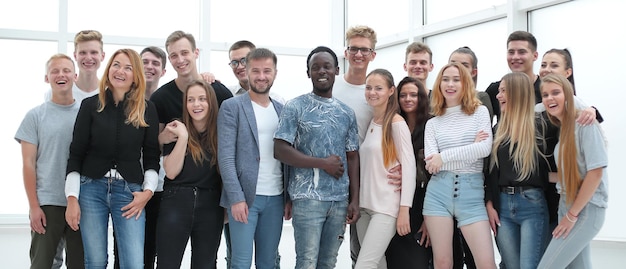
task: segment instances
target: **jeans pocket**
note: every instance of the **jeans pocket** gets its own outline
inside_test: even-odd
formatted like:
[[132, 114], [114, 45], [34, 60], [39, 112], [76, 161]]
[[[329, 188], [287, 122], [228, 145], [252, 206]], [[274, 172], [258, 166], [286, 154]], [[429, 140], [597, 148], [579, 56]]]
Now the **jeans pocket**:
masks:
[[137, 192], [141, 192], [142, 190], [142, 186], [140, 184], [136, 183], [132, 183], [124, 180], [126, 184], [126, 191], [131, 192], [129, 193]]
[[588, 214], [590, 210], [594, 210], [595, 212], [595, 216], [592, 221], [595, 223], [593, 223], [595, 230], [596, 228], [599, 232], [603, 226], [605, 219], [605, 217], [606, 209], [604, 208], [597, 207], [593, 205], [588, 204], [586, 209]]
[[80, 183], [81, 185], [90, 183], [94, 180], [92, 178], [82, 175], [80, 177]]
[[484, 188], [484, 180], [481, 178], [472, 178], [468, 180], [470, 181], [469, 183], [471, 188], [474, 189], [479, 190], [483, 190]]
[[530, 189], [522, 192], [522, 197], [528, 201], [528, 202], [536, 204], [543, 203], [545, 200], [544, 195], [544, 191], [540, 189]]

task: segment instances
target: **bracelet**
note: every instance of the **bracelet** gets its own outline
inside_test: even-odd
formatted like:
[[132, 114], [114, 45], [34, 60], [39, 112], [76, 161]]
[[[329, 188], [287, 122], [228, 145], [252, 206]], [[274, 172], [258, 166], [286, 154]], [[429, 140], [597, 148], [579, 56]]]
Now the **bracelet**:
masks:
[[569, 222], [574, 223], [577, 221], [577, 217], [574, 217], [573, 221], [571, 218], [570, 220], [569, 214], [566, 214], [566, 217]]
[[570, 212], [572, 211], [568, 211], [567, 214], [570, 214], [572, 217], [577, 218], [578, 218], [578, 215], [575, 215]]

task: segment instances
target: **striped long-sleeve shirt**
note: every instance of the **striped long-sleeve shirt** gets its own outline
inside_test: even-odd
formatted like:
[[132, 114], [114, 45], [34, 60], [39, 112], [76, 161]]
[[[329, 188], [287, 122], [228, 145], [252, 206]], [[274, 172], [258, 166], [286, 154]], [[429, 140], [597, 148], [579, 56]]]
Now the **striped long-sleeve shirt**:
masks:
[[[482, 172], [483, 166], [483, 158], [487, 157], [490, 153], [493, 139], [492, 134], [488, 111], [486, 107], [480, 106], [471, 116], [464, 113], [459, 106], [446, 108], [445, 115], [434, 117], [427, 122], [425, 130], [425, 156], [429, 156], [436, 153], [440, 153], [443, 164], [440, 171], [449, 171], [457, 173], [478, 173]], [[489, 134], [489, 138], [477, 143], [474, 142], [477, 134], [481, 130]]]

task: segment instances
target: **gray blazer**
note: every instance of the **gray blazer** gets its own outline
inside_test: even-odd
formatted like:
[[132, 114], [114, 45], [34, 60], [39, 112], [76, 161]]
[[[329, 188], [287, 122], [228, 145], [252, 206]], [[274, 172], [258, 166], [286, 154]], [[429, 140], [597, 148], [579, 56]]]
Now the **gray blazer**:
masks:
[[[220, 205], [225, 208], [229, 208], [233, 204], [243, 201], [247, 202], [248, 207], [252, 207], [256, 193], [256, 187], [259, 169], [259, 163], [260, 159], [257, 124], [249, 93], [225, 100], [220, 107], [217, 120], [218, 136], [218, 162], [223, 182], [223, 187], [221, 196]], [[272, 99], [271, 100], [278, 116], [284, 106]], [[286, 182], [283, 175], [283, 185], [286, 194]]]

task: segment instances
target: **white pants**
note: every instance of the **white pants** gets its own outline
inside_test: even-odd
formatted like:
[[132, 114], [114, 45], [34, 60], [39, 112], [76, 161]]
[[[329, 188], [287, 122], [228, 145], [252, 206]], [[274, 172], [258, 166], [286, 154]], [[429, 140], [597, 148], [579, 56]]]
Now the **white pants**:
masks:
[[376, 269], [385, 269], [387, 268], [385, 256], [385, 252], [391, 240], [396, 233], [396, 218], [389, 215], [376, 212], [366, 209], [361, 208], [360, 212], [361, 216], [357, 222], [356, 227], [359, 240], [361, 243], [361, 247], [355, 268], [363, 269], [367, 268]]

